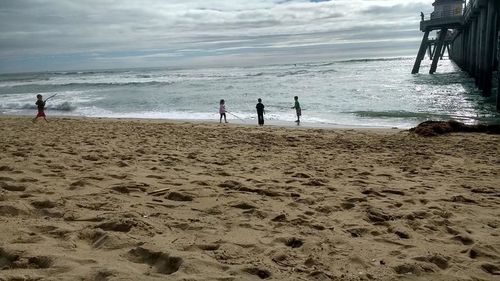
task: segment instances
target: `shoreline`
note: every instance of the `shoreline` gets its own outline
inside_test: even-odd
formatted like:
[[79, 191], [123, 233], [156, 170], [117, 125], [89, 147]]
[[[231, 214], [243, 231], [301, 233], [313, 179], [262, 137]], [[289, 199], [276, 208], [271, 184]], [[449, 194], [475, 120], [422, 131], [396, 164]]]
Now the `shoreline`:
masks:
[[[232, 119], [227, 123], [219, 123], [218, 120], [212, 119], [172, 119], [152, 118], [102, 117], [72, 116], [66, 115], [50, 115], [52, 116], [47, 116], [48, 120], [53, 119], [92, 120], [107, 120], [114, 121], [112, 120], [153, 122], [160, 123], [162, 122], [175, 124], [180, 123], [209, 124], [216, 124], [232, 126], [234, 125], [248, 127], [259, 127], [256, 120], [252, 120], [248, 122], [236, 119]], [[372, 130], [405, 131], [411, 128], [402, 128], [385, 126], [359, 126], [351, 125], [329, 124], [320, 124], [316, 123], [302, 122], [298, 126], [295, 122], [277, 121], [267, 120], [263, 127], [278, 128], [301, 129], [347, 130]], [[0, 114], [0, 118], [34, 118], [34, 116], [23, 114], [18, 115]], [[36, 122], [45, 122], [42, 118]]]

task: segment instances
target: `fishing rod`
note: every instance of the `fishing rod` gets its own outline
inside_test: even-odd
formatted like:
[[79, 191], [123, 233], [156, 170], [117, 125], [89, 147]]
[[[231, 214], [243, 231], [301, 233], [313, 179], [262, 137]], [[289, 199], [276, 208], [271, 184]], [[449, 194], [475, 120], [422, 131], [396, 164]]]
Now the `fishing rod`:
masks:
[[46, 101], [56, 96], [58, 94], [55, 94], [51, 96], [44, 100]]
[[239, 119], [244, 122], [247, 122], [245, 120], [234, 114], [230, 112], [226, 111], [226, 113], [228, 113]]
[[282, 109], [286, 109], [290, 108], [289, 106], [275, 105], [271, 104], [266, 106], [271, 107], [273, 107]]
[[238, 116], [228, 111], [225, 111], [225, 113], [228, 113], [237, 118], [244, 122], [247, 122], [245, 120]]

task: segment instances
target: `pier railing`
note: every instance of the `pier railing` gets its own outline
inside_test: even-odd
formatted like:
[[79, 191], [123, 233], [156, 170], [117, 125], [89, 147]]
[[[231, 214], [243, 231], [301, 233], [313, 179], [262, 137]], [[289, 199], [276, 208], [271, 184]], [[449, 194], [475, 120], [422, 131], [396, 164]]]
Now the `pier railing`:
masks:
[[428, 29], [432, 30], [435, 29], [440, 29], [441, 27], [446, 26], [451, 29], [455, 28], [459, 28], [463, 25], [464, 21], [464, 17], [461, 13], [457, 13], [453, 11], [446, 11], [448, 12], [431, 13], [429, 18], [422, 17], [424, 18], [420, 23], [420, 27], [421, 31], [425, 31]]
[[462, 16], [462, 9], [455, 9], [457, 10], [452, 10], [437, 12], [432, 12], [430, 15], [430, 19], [436, 19], [447, 18], [451, 17]]

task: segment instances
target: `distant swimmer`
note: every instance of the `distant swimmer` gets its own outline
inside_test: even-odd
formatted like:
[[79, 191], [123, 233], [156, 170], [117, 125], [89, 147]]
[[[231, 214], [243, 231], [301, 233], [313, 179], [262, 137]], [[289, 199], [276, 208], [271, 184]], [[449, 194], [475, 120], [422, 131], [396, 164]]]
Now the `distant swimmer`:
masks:
[[296, 110], [297, 120], [295, 122], [298, 124], [300, 124], [301, 109], [300, 104], [298, 100], [298, 96], [295, 96], [294, 98], [295, 102], [294, 106], [291, 108]]
[[264, 124], [264, 119], [265, 109], [264, 111], [265, 106], [262, 104], [262, 100], [260, 97], [256, 106], [258, 118], [258, 122], [259, 126], [263, 126]]
[[222, 119], [224, 116], [225, 123], [228, 123], [226, 118], [226, 114], [225, 101], [226, 100], [222, 99], [220, 101], [219, 114], [220, 112], [220, 123], [222, 123]]
[[50, 96], [50, 97], [45, 100], [43, 100], [43, 96], [40, 94], [37, 95], [37, 100], [35, 104], [37, 105], [38, 113], [36, 117], [32, 120], [34, 124], [34, 122], [36, 122], [39, 117], [43, 117], [43, 118], [47, 123], [48, 121], [46, 118], [45, 111], [44, 113], [46, 103], [49, 99], [55, 96], [55, 95]]

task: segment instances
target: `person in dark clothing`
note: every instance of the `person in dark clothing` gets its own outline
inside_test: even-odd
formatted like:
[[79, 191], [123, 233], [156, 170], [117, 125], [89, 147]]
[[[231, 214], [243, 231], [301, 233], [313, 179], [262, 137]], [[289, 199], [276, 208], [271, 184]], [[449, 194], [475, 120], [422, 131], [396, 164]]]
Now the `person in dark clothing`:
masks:
[[38, 113], [36, 117], [31, 121], [36, 122], [39, 117], [43, 117], [43, 118], [47, 123], [48, 121], [44, 112], [45, 106], [46, 101], [44, 101], [42, 95], [40, 94], [37, 95], [37, 100], [35, 104], [36, 104], [38, 109]]
[[301, 109], [300, 104], [298, 100], [298, 96], [295, 96], [294, 99], [295, 103], [293, 107], [291, 108], [296, 110], [297, 120], [295, 122], [298, 124], [300, 124]]
[[264, 111], [265, 106], [262, 103], [262, 101], [260, 97], [256, 106], [258, 118], [258, 122], [259, 126], [263, 126], [264, 124], [264, 119], [265, 109]]

